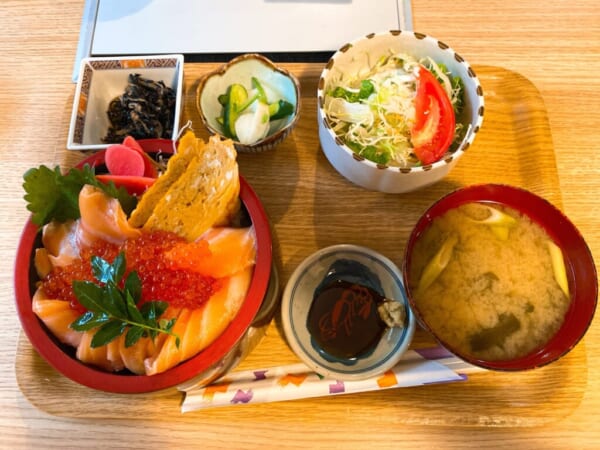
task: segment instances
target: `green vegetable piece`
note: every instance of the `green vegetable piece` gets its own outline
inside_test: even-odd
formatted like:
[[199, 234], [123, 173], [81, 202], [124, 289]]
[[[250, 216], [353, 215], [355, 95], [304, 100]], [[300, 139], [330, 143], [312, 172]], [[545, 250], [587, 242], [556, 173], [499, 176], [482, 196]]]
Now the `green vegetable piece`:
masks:
[[125, 275], [126, 263], [124, 253], [120, 253], [115, 259], [112, 264], [97, 256], [92, 257], [92, 267], [94, 276], [99, 284], [88, 281], [73, 280], [73, 290], [80, 304], [88, 310], [71, 323], [70, 327], [77, 331], [86, 331], [96, 329], [90, 345], [95, 348], [108, 344], [128, 330], [125, 339], [125, 347], [133, 345], [140, 339], [147, 336], [153, 339], [160, 333], [164, 333], [174, 336], [178, 347], [181, 339], [171, 331], [176, 319], [165, 320], [160, 318], [167, 308], [169, 303], [162, 301], [147, 301], [138, 309], [137, 304], [141, 297], [141, 282], [136, 272], [130, 272], [123, 284], [123, 288], [119, 287]]
[[219, 103], [223, 106], [222, 114], [216, 120], [223, 127], [224, 135], [232, 139], [239, 140], [235, 128], [236, 122], [240, 115], [257, 100], [263, 104], [268, 105], [269, 110], [269, 114], [265, 121], [275, 120], [284, 118], [294, 113], [295, 107], [293, 104], [282, 99], [270, 104], [265, 90], [259, 79], [255, 77], [251, 77], [252, 86], [255, 93], [249, 98], [248, 92], [243, 85], [235, 83], [229, 86], [225, 94], [221, 94], [218, 98]]
[[140, 323], [144, 323], [145, 319], [141, 313], [138, 309], [132, 295], [128, 291], [126, 294], [126, 300], [127, 314], [135, 321]]
[[391, 155], [387, 152], [383, 151], [374, 146], [370, 145], [365, 147], [361, 153], [364, 157], [376, 163], [386, 165], [391, 161]]
[[124, 332], [127, 325], [126, 323], [119, 320], [112, 320], [101, 326], [98, 330], [97, 330], [92, 338], [90, 345], [93, 348], [97, 348], [108, 344], [120, 336]]
[[521, 321], [512, 313], [499, 313], [497, 324], [491, 327], [482, 329], [482, 330], [470, 336], [469, 341], [473, 351], [484, 351], [495, 346], [502, 346], [507, 338], [512, 334], [518, 331], [521, 327]]
[[226, 94], [222, 94], [218, 96], [218, 102], [223, 106], [225, 106], [227, 104], [229, 97], [227, 93]]
[[125, 269], [124, 260], [124, 254], [120, 253], [115, 259], [112, 264], [109, 263], [105, 260], [97, 256], [93, 256], [91, 259], [91, 265], [93, 274], [96, 279], [102, 283], [107, 283], [113, 280], [119, 280], [123, 277]]
[[90, 311], [88, 311], [82, 315], [69, 326], [76, 331], [87, 331], [98, 327], [109, 321], [110, 319], [108, 315], [103, 313], [97, 313]]
[[335, 98], [340, 98], [344, 99], [348, 101], [352, 101], [350, 99], [355, 93], [349, 91], [340, 86], [338, 86], [330, 92], [330, 95]]
[[252, 86], [257, 90], [258, 94], [258, 100], [263, 103], [268, 104], [268, 101], [266, 93], [264, 89], [259, 81], [256, 77], [251, 77]]
[[[166, 309], [169, 303], [162, 301], [145, 302], [140, 311], [141, 313], [149, 323], [155, 324], [158, 323], [158, 327], [160, 327], [160, 323], [156, 321], [158, 321], [160, 317]], [[167, 332], [163, 329], [158, 329], [150, 329], [149, 333], [152, 339], [156, 337], [159, 331]]]
[[373, 83], [369, 80], [364, 80], [362, 81], [361, 82], [361, 86], [359, 92], [359, 99], [367, 99], [371, 94], [375, 92], [375, 87]]
[[260, 97], [260, 93], [256, 92], [253, 96], [248, 98], [244, 104], [240, 105], [238, 112], [240, 114], [246, 110], [253, 103]]
[[388, 164], [391, 159], [391, 153], [384, 149], [379, 149], [376, 147], [371, 145], [367, 146], [362, 146], [355, 142], [351, 141], [347, 141], [346, 144], [351, 150], [369, 160], [374, 162], [378, 164]]
[[223, 122], [224, 132], [226, 136], [233, 139], [237, 139], [235, 128], [235, 123], [241, 111], [242, 106], [247, 102], [248, 98], [247, 92], [244, 86], [240, 84], [233, 84], [228, 87], [226, 95], [228, 100], [223, 109]]
[[109, 314], [109, 312], [103, 304], [104, 291], [103, 287], [89, 281], [74, 280], [72, 284], [73, 291], [79, 302], [83, 307], [92, 312]]
[[293, 104], [282, 99], [269, 105], [269, 110], [270, 120], [276, 120], [284, 118], [294, 113], [295, 108]]
[[369, 80], [362, 80], [360, 88], [357, 92], [348, 90], [340, 86], [337, 87], [329, 94], [333, 97], [337, 98], [341, 98], [351, 103], [355, 103], [368, 98], [371, 94], [375, 92], [375, 87], [373, 83]]
[[33, 213], [32, 218], [33, 223], [42, 226], [49, 222], [54, 218], [60, 222], [64, 222], [70, 219], [77, 219], [80, 215], [78, 205], [78, 192], [67, 188], [60, 182], [63, 176], [58, 165], [53, 171], [44, 165], [36, 169], [29, 169], [24, 175], [24, 182], [23, 186], [26, 192], [24, 199], [28, 202], [27, 209]]
[[133, 301], [135, 305], [140, 301], [142, 292], [142, 288], [141, 281], [136, 271], [131, 271], [127, 277], [124, 286], [126, 291], [130, 294]]
[[54, 220], [61, 222], [78, 219], [80, 215], [78, 201], [80, 192], [84, 185], [88, 184], [101, 189], [109, 196], [118, 199], [124, 212], [128, 214], [134, 209], [137, 203], [136, 197], [131, 195], [123, 188], [116, 188], [113, 182], [105, 184], [97, 180], [93, 168], [86, 164], [82, 169], [76, 168], [70, 169], [66, 174], [62, 174], [60, 169], [57, 165], [53, 170], [45, 166], [29, 169], [24, 175], [23, 187], [26, 193], [24, 197], [27, 203], [27, 209], [32, 212], [32, 222], [40, 227]]
[[257, 90], [257, 99], [261, 102], [269, 105], [269, 120], [276, 120], [287, 117], [293, 113], [295, 108], [293, 104], [285, 100], [281, 99], [274, 103], [268, 104], [268, 100], [266, 93], [261, 83], [256, 77], [252, 77], [252, 84], [253, 88]]
[[133, 345], [143, 337], [145, 331], [143, 328], [134, 326], [129, 329], [126, 335], [125, 340], [125, 347], [127, 348]]
[[[460, 76], [454, 76], [444, 63], [435, 63], [439, 69], [447, 76], [450, 82], [451, 87], [453, 94], [450, 99], [453, 105], [453, 108], [457, 117], [460, 115], [464, 107], [464, 100], [463, 96], [464, 92], [464, 85]], [[444, 80], [439, 76], [435, 70], [432, 70], [431, 65], [427, 65], [427, 69], [431, 71], [439, 82], [444, 86]]]

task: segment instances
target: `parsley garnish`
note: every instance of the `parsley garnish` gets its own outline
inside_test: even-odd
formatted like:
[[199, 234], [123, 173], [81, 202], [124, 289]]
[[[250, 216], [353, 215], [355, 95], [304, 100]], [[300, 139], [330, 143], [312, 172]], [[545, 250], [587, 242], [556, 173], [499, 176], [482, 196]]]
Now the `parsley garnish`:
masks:
[[180, 338], [171, 331], [175, 322], [174, 318], [168, 320], [159, 318], [169, 305], [164, 301], [150, 301], [143, 303], [138, 310], [138, 304], [141, 298], [141, 282], [136, 271], [131, 271], [125, 280], [122, 290], [119, 286], [125, 275], [126, 261], [122, 251], [115, 259], [112, 264], [97, 256], [93, 256], [91, 260], [92, 271], [99, 284], [93, 282], [77, 280], [73, 281], [73, 290], [80, 304], [88, 310], [69, 326], [76, 331], [86, 331], [98, 328], [91, 341], [91, 347], [96, 348], [107, 344], [121, 335], [127, 330], [125, 338], [125, 348], [133, 345], [143, 337], [149, 337], [153, 339], [160, 333], [165, 333], [176, 337], [176, 346], [179, 347]]
[[100, 188], [109, 196], [118, 199], [124, 212], [128, 214], [135, 208], [137, 201], [135, 197], [131, 195], [123, 188], [117, 188], [113, 182], [105, 184], [97, 180], [93, 168], [86, 164], [82, 169], [74, 168], [63, 174], [57, 165], [53, 170], [45, 166], [29, 169], [24, 175], [23, 187], [26, 192], [24, 199], [28, 202], [27, 209], [32, 212], [32, 222], [40, 227], [53, 220], [64, 222], [71, 219], [75, 220], [79, 218], [80, 214], [78, 202], [79, 194], [84, 185], [88, 184]]

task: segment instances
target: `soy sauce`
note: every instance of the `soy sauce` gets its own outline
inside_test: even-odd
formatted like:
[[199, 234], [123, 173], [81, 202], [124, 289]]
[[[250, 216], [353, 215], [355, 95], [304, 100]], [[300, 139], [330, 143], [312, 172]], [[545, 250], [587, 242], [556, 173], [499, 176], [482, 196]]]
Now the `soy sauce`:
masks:
[[373, 351], [380, 339], [386, 327], [378, 315], [377, 307], [384, 299], [378, 292], [367, 286], [338, 279], [324, 286], [316, 292], [308, 314], [307, 323], [308, 330], [318, 347], [331, 356], [342, 359], [356, 359], [368, 354]]

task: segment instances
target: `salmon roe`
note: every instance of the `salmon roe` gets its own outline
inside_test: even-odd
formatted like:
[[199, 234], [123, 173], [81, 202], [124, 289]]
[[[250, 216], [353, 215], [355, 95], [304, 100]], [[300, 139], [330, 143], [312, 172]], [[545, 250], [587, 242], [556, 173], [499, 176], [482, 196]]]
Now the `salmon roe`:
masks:
[[93, 276], [91, 265], [92, 256], [98, 256], [112, 263], [119, 252], [124, 251], [127, 265], [125, 279], [128, 273], [135, 270], [140, 278], [142, 286], [142, 302], [154, 300], [163, 300], [175, 307], [199, 308], [220, 288], [220, 280], [178, 267], [175, 261], [168, 259], [164, 254], [176, 245], [185, 244], [185, 240], [174, 233], [161, 231], [147, 232], [143, 232], [140, 237], [127, 240], [123, 245], [117, 245], [101, 240], [96, 241], [92, 246], [81, 250], [81, 258], [68, 266], [55, 268], [42, 282], [42, 287], [49, 298], [62, 299], [69, 302], [73, 308], [81, 312], [86, 311], [76, 299], [72, 287], [72, 280], [83, 280], [97, 282]]

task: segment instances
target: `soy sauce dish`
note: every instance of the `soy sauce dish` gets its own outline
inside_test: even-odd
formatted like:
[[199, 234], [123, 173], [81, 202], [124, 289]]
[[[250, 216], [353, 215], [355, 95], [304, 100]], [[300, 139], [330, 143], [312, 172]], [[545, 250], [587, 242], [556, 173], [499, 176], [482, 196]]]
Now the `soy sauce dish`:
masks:
[[291, 348], [306, 365], [320, 375], [340, 380], [356, 380], [365, 379], [382, 373], [396, 365], [411, 343], [415, 328], [415, 318], [409, 306], [402, 280], [402, 274], [396, 265], [386, 257], [368, 248], [347, 244], [340, 244], [321, 249], [308, 257], [296, 268], [285, 288], [282, 300], [282, 322], [285, 336]]

